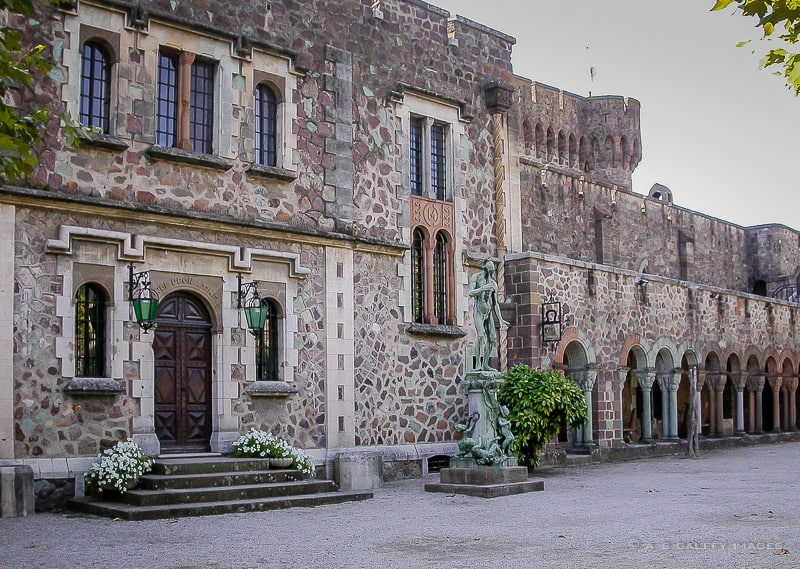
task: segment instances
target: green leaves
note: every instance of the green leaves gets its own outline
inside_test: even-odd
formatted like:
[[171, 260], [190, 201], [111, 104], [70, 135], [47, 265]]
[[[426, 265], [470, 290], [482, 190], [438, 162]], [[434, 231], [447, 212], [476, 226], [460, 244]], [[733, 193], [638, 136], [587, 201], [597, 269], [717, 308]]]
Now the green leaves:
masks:
[[511, 450], [523, 461], [534, 465], [538, 464], [538, 454], [551, 439], [557, 435], [562, 426], [581, 426], [588, 420], [588, 411], [583, 394], [577, 385], [571, 380], [556, 372], [535, 370], [527, 366], [521, 365], [513, 368], [505, 376], [505, 382], [498, 393], [498, 401], [509, 408], [509, 418], [515, 439]]
[[[20, 31], [10, 27], [0, 28], [0, 172], [7, 180], [12, 182], [32, 171], [38, 161], [33, 151], [33, 146], [40, 140], [51, 115], [49, 110], [40, 106], [22, 108], [13, 102], [22, 99], [22, 92], [32, 87], [37, 73], [43, 77], [53, 66], [46, 58], [44, 45], [27, 46]], [[7, 8], [12, 12], [28, 15], [33, 14], [32, 2], [17, 0], [4, 1], [0, 0], [0, 8]]]
[[[721, 11], [734, 3], [736, 10], [740, 11], [743, 16], [757, 18], [756, 26], [761, 28], [765, 38], [771, 38], [776, 34], [778, 39], [787, 44], [796, 44], [800, 38], [800, 0], [717, 0], [710, 11]], [[800, 67], [798, 67], [798, 54], [789, 52], [782, 48], [768, 50], [761, 62], [761, 68], [773, 66], [783, 69], [779, 74], [784, 76], [787, 86], [794, 91], [795, 96], [800, 95]], [[747, 43], [739, 42], [738, 47]]]

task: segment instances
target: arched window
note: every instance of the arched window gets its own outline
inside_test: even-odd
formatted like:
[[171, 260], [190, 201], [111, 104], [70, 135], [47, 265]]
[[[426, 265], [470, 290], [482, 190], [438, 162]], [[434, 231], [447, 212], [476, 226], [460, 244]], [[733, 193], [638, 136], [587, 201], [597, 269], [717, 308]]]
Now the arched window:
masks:
[[277, 165], [277, 141], [278, 107], [276, 94], [267, 84], [259, 84], [256, 90], [255, 111], [255, 162], [260, 165], [273, 167]]
[[433, 261], [434, 314], [440, 324], [447, 323], [448, 310], [447, 301], [447, 290], [448, 286], [447, 273], [448, 261], [447, 248], [447, 238], [443, 232], [439, 232], [436, 236]]
[[278, 342], [280, 333], [278, 320], [279, 314], [279, 307], [272, 299], [262, 299], [262, 305], [267, 311], [267, 315], [264, 328], [261, 334], [256, 336], [256, 379], [260, 381], [275, 381], [279, 379], [279, 347]]
[[413, 321], [419, 323], [424, 322], [424, 315], [423, 311], [424, 297], [425, 272], [424, 267], [424, 249], [425, 235], [421, 229], [414, 229], [411, 254], [412, 274], [412, 309]]
[[75, 302], [75, 377], [105, 377], [106, 312], [106, 298], [99, 286], [92, 284], [84, 284], [77, 290]]
[[80, 111], [79, 121], [85, 126], [96, 128], [105, 134], [109, 134], [110, 82], [110, 74], [111, 60], [107, 51], [101, 44], [95, 41], [87, 41], [83, 46], [82, 55], [81, 74]]

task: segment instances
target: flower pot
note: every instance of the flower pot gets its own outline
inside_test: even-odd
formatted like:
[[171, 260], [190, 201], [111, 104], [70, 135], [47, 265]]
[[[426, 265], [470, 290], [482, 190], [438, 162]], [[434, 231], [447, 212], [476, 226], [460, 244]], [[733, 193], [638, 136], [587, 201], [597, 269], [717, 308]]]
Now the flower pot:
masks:
[[270, 468], [279, 469], [284, 469], [288, 468], [292, 465], [293, 459], [291, 458], [270, 458]]

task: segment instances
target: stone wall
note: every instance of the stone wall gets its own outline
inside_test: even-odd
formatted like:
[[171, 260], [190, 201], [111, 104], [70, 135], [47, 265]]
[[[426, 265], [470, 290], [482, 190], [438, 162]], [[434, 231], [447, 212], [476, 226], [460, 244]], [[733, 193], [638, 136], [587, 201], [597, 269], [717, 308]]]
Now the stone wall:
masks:
[[531, 161], [521, 166], [523, 244], [525, 250], [562, 256], [581, 261], [612, 266], [627, 270], [749, 292], [751, 256], [746, 246], [746, 231], [739, 226], [643, 196], [615, 190], [613, 186], [590, 179], [583, 179], [568, 171], [547, 169]]

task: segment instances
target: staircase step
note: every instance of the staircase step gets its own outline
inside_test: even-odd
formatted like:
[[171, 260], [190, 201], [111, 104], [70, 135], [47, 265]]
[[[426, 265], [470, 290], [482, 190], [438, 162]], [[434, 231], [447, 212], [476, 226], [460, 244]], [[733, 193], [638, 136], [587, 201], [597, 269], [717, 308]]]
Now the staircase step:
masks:
[[236, 458], [226, 457], [199, 457], [197, 458], [180, 458], [158, 459], [153, 466], [152, 474], [171, 475], [205, 474], [223, 472], [238, 472], [265, 471], [269, 469], [269, 459]]
[[329, 480], [316, 480], [312, 479], [281, 483], [267, 484], [254, 484], [218, 487], [209, 487], [182, 489], [148, 490], [136, 489], [128, 491], [119, 497], [119, 501], [133, 505], [144, 506], [213, 502], [294, 496], [306, 494], [333, 492], [337, 490], [336, 484]]
[[209, 487], [216, 487], [252, 484], [267, 484], [298, 481], [303, 479], [302, 474], [295, 470], [270, 470], [266, 471], [228, 472], [173, 475], [149, 474], [140, 477], [138, 489], [148, 490], [181, 489]]
[[255, 499], [205, 502], [189, 504], [139, 506], [118, 502], [101, 501], [93, 497], [84, 497], [71, 500], [68, 505], [75, 510], [91, 514], [128, 520], [141, 520], [206, 515], [216, 515], [230, 513], [240, 513], [281, 509], [293, 507], [307, 507], [371, 499], [373, 495], [370, 491], [353, 491], [349, 492], [338, 491], [296, 496], [281, 496]]

